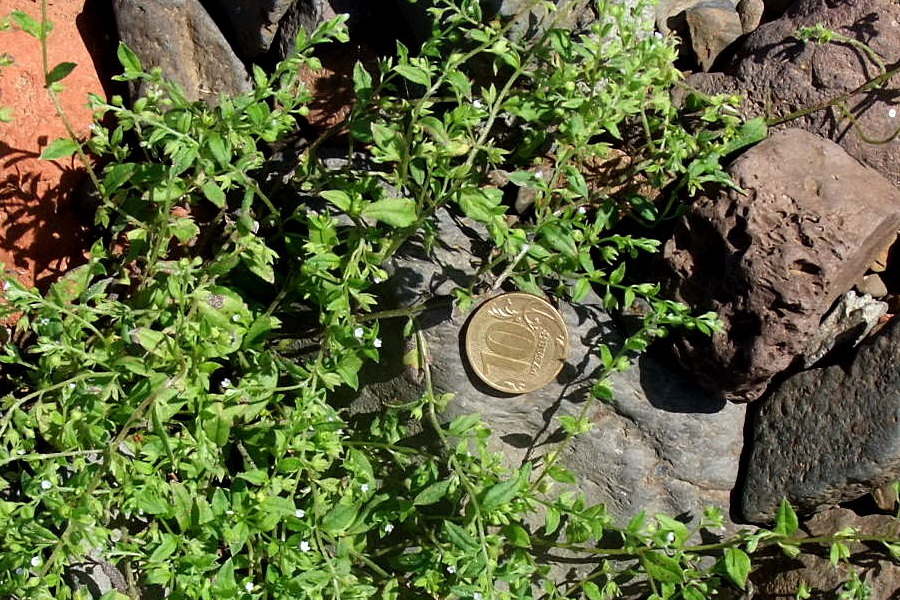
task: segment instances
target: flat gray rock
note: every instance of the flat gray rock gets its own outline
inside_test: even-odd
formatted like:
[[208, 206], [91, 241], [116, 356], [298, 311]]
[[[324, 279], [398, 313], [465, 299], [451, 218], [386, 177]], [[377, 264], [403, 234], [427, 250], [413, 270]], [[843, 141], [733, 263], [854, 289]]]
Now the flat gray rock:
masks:
[[[217, 26], [198, 0], [112, 0], [120, 39], [136, 52], [146, 70], [159, 66], [167, 78], [179, 84], [191, 100], [201, 99], [212, 102], [221, 94], [233, 95], [250, 90], [250, 81], [245, 67], [235, 54]], [[139, 94], [140, 89], [131, 91]]]
[[764, 522], [773, 520], [782, 497], [786, 498], [802, 513], [812, 513], [841, 502], [853, 499], [900, 478], [900, 372], [896, 359], [900, 354], [900, 319], [894, 319], [870, 343], [862, 346], [852, 364], [808, 370], [788, 379], [763, 404], [754, 424], [747, 471], [741, 495], [742, 513], [749, 522]]
[[833, 142], [797, 128], [777, 132], [736, 159], [729, 171], [739, 189], [714, 189], [691, 205], [664, 249], [667, 282], [674, 295], [699, 311], [714, 310], [724, 322], [724, 330], [711, 336], [691, 335], [682, 337], [677, 347], [682, 361], [704, 386], [729, 400], [753, 401], [765, 392], [771, 379], [808, 353], [813, 339], [821, 333], [821, 321], [838, 299], [852, 289], [887, 244], [893, 240], [900, 223], [900, 191], [877, 172], [860, 164]]
[[[716, 505], [728, 512], [730, 494], [735, 482], [743, 438], [745, 406], [717, 402], [679, 373], [646, 354], [633, 368], [612, 378], [613, 401], [593, 404], [588, 414], [595, 427], [580, 437], [566, 450], [563, 461], [578, 477], [590, 502], [602, 502], [621, 523], [640, 511], [699, 517], [706, 505]], [[600, 342], [616, 346], [622, 339], [609, 316], [600, 309], [598, 298], [575, 306], [563, 303], [559, 307], [570, 333], [570, 356], [557, 380], [537, 391], [514, 396], [495, 392], [478, 380], [461, 354], [467, 315], [454, 314], [449, 305], [423, 313], [418, 320], [423, 328], [435, 389], [456, 394], [443, 418], [449, 420], [458, 415], [480, 413], [494, 433], [490, 446], [511, 465], [538, 458], [553, 448], [560, 437], [558, 417], [578, 414], [589, 400], [590, 390], [600, 372], [600, 361], [594, 351]], [[471, 222], [440, 219], [440, 234], [433, 257], [428, 259], [414, 243], [393, 263], [388, 283], [404, 306], [426, 298], [446, 297], [456, 285], [467, 285], [487, 247], [479, 239]], [[382, 323], [383, 352], [381, 364], [371, 371], [355, 410], [376, 411], [383, 403], [419, 397], [423, 390], [421, 372], [402, 366], [402, 353], [411, 347], [398, 330], [403, 323]]]

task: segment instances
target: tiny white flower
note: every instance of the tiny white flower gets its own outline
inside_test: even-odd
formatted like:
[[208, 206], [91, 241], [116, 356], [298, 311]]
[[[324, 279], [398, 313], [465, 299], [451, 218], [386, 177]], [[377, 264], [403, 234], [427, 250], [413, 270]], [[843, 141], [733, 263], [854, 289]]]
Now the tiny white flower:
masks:
[[391, 533], [394, 529], [394, 525], [390, 523], [386, 523], [388, 524], [385, 524], [384, 529], [385, 533]]
[[52, 483], [48, 480], [42, 480], [40, 484], [40, 487], [44, 490], [48, 490], [52, 487]]
[[30, 561], [31, 566], [36, 567], [40, 566], [42, 564], [42, 560], [40, 556], [33, 556]]
[[21, 456], [22, 455], [26, 454], [26, 451], [22, 449], [19, 449], [17, 452], [17, 454]]
[[234, 322], [236, 323], [240, 321], [240, 316], [236, 314], [233, 314], [231, 318], [232, 322]]
[[227, 389], [232, 387], [232, 381], [228, 378], [224, 378], [221, 382], [221, 386], [223, 389]]
[[332, 416], [328, 416], [326, 419], [327, 422], [332, 422], [334, 421], [334, 417]]
[[4, 281], [2, 285], [3, 292], [4, 291], [8, 291], [10, 285], [9, 281]]
[[544, 177], [544, 175], [542, 171], [538, 171], [534, 172], [534, 177], [539, 180], [542, 180]]
[[582, 215], [586, 214], [587, 210], [585, 206], [579, 206], [577, 212]]
[[296, 509], [294, 514], [296, 518], [304, 518], [306, 514], [304, 509]]
[[456, 572], [456, 567], [453, 565], [449, 565], [446, 567], [446, 571], [451, 574], [457, 573]]
[[246, 582], [244, 586], [245, 589], [248, 593], [253, 591], [254, 586], [252, 582]]
[[676, 536], [673, 531], [666, 534], [666, 541], [669, 543], [675, 542]]
[[76, 383], [72, 382], [67, 385], [68, 389], [73, 390], [76, 388]]
[[25, 572], [23, 568], [19, 567], [20, 568], [16, 568], [15, 572], [17, 575], [21, 575]]
[[138, 514], [140, 516], [144, 516], [145, 513], [143, 509], [139, 509]]
[[480, 109], [483, 107], [483, 104], [480, 99], [475, 99], [472, 103], [472, 104], [475, 108]]
[[895, 118], [897, 114], [897, 113], [896, 109], [892, 108], [890, 110], [889, 108], [888, 114], [889, 118]]
[[482, 600], [483, 596], [481, 592], [476, 592], [478, 591], [474, 592], [472, 597], [473, 599], [474, 600]]
[[311, 488], [307, 486], [308, 487], [305, 487], [300, 490], [301, 494], [306, 494], [310, 492], [311, 490]]
[[382, 347], [382, 341], [380, 338], [376, 338], [373, 342], [373, 344], [376, 349]]
[[49, 324], [50, 321], [49, 318], [43, 318], [41, 319], [40, 320], [40, 324], [45, 325]]
[[353, 334], [356, 339], [362, 339], [362, 338], [364, 334], [364, 330], [362, 327], [358, 327], [354, 329]]
[[367, 483], [363, 483], [360, 487], [360, 491], [363, 493], [367, 493], [369, 490], [369, 486]]
[[300, 542], [300, 550], [303, 552], [308, 552], [311, 548], [311, 547], [308, 541], [304, 540]]
[[373, 282], [376, 284], [379, 284], [383, 282], [384, 280], [381, 276], [377, 275], [376, 274], [373, 278]]

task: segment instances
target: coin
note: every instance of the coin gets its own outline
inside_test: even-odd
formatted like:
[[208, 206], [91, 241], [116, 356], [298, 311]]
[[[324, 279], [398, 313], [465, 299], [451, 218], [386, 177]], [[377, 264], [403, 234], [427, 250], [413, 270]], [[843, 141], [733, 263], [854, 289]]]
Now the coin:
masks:
[[537, 296], [520, 292], [501, 294], [486, 301], [476, 309], [469, 322], [466, 333], [465, 348], [470, 365], [479, 378], [490, 387], [503, 392], [518, 394], [537, 390], [552, 381], [561, 369], [567, 357], [569, 344], [567, 329], [559, 312], [545, 300]]

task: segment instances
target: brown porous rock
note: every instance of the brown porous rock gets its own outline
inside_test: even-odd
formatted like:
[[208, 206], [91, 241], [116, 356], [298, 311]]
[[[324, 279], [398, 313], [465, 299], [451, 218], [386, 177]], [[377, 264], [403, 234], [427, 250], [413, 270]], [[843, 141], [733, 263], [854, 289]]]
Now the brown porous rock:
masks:
[[725, 328], [711, 337], [686, 335], [676, 343], [678, 356], [705, 387], [730, 400], [747, 401], [760, 397], [773, 377], [803, 358], [822, 320], [838, 299], [854, 287], [886, 243], [893, 239], [900, 224], [900, 190], [872, 169], [861, 165], [835, 143], [797, 128], [778, 132], [739, 157], [728, 170], [740, 189], [719, 189], [700, 198], [678, 224], [664, 251], [665, 277], [673, 295], [698, 310], [713, 310], [721, 317]]

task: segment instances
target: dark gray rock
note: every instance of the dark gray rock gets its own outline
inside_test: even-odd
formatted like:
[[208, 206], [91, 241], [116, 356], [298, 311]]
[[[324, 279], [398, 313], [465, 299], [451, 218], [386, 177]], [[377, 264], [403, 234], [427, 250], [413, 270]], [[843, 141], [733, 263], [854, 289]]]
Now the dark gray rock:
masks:
[[684, 336], [678, 346], [679, 357], [704, 386], [731, 400], [755, 400], [765, 391], [772, 377], [784, 371], [805, 353], [822, 320], [838, 298], [853, 288], [900, 225], [900, 191], [875, 171], [859, 164], [836, 144], [800, 129], [780, 131], [740, 156], [728, 170], [741, 190], [716, 190], [694, 202], [663, 250], [672, 294], [699, 310], [715, 310], [724, 322], [724, 330], [711, 336]]
[[[250, 90], [250, 81], [245, 67], [237, 57], [210, 16], [197, 0], [112, 0], [120, 39], [137, 53], [146, 69], [160, 67], [167, 78], [179, 84], [189, 99], [213, 101], [221, 94], [231, 95]], [[139, 89], [132, 92], [140, 93]]]
[[302, 29], [307, 33], [313, 32], [324, 20], [326, 13], [326, 5], [325, 0], [300, 0], [293, 3], [281, 19], [276, 40], [276, 57], [283, 60], [294, 51], [296, 44], [296, 37]]
[[900, 320], [894, 319], [869, 344], [863, 345], [851, 365], [839, 365], [802, 372], [784, 382], [762, 406], [753, 426], [752, 441], [741, 498], [741, 509], [748, 522], [772, 521], [782, 498], [786, 498], [802, 513], [808, 514], [860, 496], [900, 477], [900, 371], [897, 367], [897, 358], [900, 354]]
[[279, 22], [288, 10], [295, 4], [315, 4], [314, 0], [216, 0], [229, 18], [239, 45], [244, 56], [249, 58], [257, 56], [266, 52], [274, 41]]
[[[821, 24], [845, 36], [864, 42], [880, 55], [886, 65], [896, 64], [900, 57], [900, 5], [890, 0], [855, 0], [851, 2], [826, 2], [822, 0], [798, 0], [782, 18], [763, 25], [749, 35], [723, 73], [696, 74], [686, 79], [689, 85], [708, 93], [736, 93], [747, 99], [743, 110], [746, 116], [764, 115], [775, 107], [778, 116], [786, 116], [802, 109], [815, 106], [853, 91], [880, 72], [872, 58], [847, 43], [804, 44], [794, 35], [799, 28]], [[836, 108], [817, 111], [789, 122], [784, 126], [802, 128], [837, 142], [852, 156], [877, 170], [894, 183], [900, 185], [900, 135], [886, 143], [873, 144], [865, 140], [885, 141], [900, 128], [900, 109], [897, 92], [888, 88], [854, 94], [846, 103], [846, 109], [853, 117]]]
[[[743, 441], [744, 406], [717, 402], [679, 373], [647, 354], [633, 368], [612, 378], [614, 400], [593, 405], [588, 413], [594, 425], [593, 430], [577, 438], [564, 454], [563, 462], [581, 479], [580, 488], [591, 502], [603, 502], [618, 521], [624, 521], [640, 511], [699, 516], [706, 505], [717, 505], [727, 512]], [[448, 305], [425, 312], [417, 318], [422, 327], [435, 389], [456, 394], [443, 418], [480, 412], [494, 433], [490, 446], [512, 464], [535, 459], [553, 448], [560, 435], [558, 416], [579, 414], [589, 400], [590, 390], [600, 372], [600, 361], [595, 352], [598, 343], [620, 344], [622, 338], [606, 313], [595, 296], [582, 304], [558, 306], [570, 331], [570, 356], [558, 379], [536, 392], [513, 396], [493, 392], [472, 374], [460, 350], [467, 315], [456, 314]], [[468, 284], [489, 249], [472, 223], [464, 219], [456, 222], [445, 215], [439, 220], [440, 235], [431, 259], [414, 243], [392, 263], [388, 283], [403, 306], [431, 298], [447, 298], [454, 287]], [[364, 388], [354, 410], [365, 412], [378, 410], [384, 403], [421, 397], [423, 376], [416, 368], [402, 367], [402, 354], [416, 347], [414, 340], [404, 340], [399, 330], [403, 323], [384, 322], [381, 332], [384, 342], [383, 359]]]

